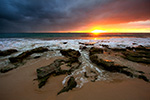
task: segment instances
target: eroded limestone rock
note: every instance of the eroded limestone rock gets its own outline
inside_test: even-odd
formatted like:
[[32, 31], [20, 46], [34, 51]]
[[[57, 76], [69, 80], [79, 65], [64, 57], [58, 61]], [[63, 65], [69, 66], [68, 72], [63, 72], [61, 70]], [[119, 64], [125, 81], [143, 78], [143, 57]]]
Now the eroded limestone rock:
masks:
[[9, 59], [11, 63], [16, 63], [21, 62], [26, 58], [33, 54], [34, 53], [41, 53], [47, 51], [48, 51], [48, 49], [44, 47], [38, 47], [40, 48], [36, 48], [31, 50], [26, 51], [15, 57], [10, 57]]
[[71, 90], [76, 87], [77, 83], [78, 82], [76, 82], [74, 77], [70, 77], [70, 78], [67, 83], [67, 87], [66, 85], [60, 92], [59, 91], [57, 95], [61, 94], [59, 93], [68, 92], [70, 90]]
[[15, 49], [10, 49], [2, 51], [0, 49], [0, 56], [5, 56], [10, 55], [16, 52], [19, 52]]

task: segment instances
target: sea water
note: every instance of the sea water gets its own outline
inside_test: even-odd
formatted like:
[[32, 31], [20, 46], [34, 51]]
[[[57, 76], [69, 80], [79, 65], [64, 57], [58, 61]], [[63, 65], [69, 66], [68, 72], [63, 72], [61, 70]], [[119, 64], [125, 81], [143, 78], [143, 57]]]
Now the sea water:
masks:
[[[62, 82], [62, 83], [64, 86], [66, 82], [69, 77], [74, 76], [78, 84], [77, 87], [82, 87], [84, 83], [91, 81], [84, 77], [84, 72], [87, 72], [87, 69], [96, 72], [98, 75], [98, 79], [96, 80], [106, 80], [110, 77], [107, 77], [106, 73], [105, 75], [103, 74], [104, 70], [102, 70], [93, 65], [89, 59], [88, 54], [88, 52], [80, 50], [81, 43], [85, 43], [88, 44], [92, 43], [94, 45], [89, 45], [86, 47], [91, 47], [104, 48], [100, 45], [108, 45], [110, 49], [111, 48], [118, 48], [135, 47], [139, 45], [147, 46], [150, 47], [150, 34], [146, 33], [121, 33], [105, 34], [97, 36], [93, 36], [92, 34], [88, 33], [2, 33], [4, 34], [0, 34], [0, 50], [15, 49], [16, 49], [19, 51], [17, 55], [25, 51], [33, 49], [39, 47], [46, 47], [50, 50], [56, 51], [55, 55], [47, 55], [48, 59], [49, 58], [56, 56], [61, 56], [61, 54], [59, 52], [60, 49], [72, 49], [80, 51], [81, 55], [80, 59], [82, 63], [79, 69], [75, 70], [71, 75], [66, 76]], [[9, 64], [9, 60], [7, 60], [11, 55], [3, 58], [2, 56], [0, 59], [6, 59], [2, 61], [4, 62], [0, 62], [0, 67], [6, 66]], [[12, 56], [16, 56], [14, 55], [12, 55]]]

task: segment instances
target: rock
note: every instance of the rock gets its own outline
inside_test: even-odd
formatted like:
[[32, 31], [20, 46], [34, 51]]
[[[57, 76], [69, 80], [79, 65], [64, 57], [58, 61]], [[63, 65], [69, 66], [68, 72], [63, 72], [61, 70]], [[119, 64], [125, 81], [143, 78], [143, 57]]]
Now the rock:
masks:
[[40, 79], [52, 74], [58, 72], [60, 69], [61, 62], [64, 60], [58, 59], [56, 60], [51, 64], [43, 67], [38, 68], [37, 71], [37, 75], [38, 79]]
[[101, 44], [99, 45], [105, 48], [109, 49], [109, 45], [108, 45]]
[[149, 80], [145, 77], [147, 76], [141, 75], [138, 76], [139, 79], [143, 79], [144, 81], [149, 82]]
[[86, 45], [86, 46], [91, 45], [93, 45], [97, 42], [84, 42], [86, 43], [79, 42], [79, 44]]
[[81, 52], [71, 49], [67, 49], [69, 50], [60, 50], [60, 53], [68, 58], [69, 58], [70, 65], [71, 64], [75, 62], [79, 62], [78, 58], [79, 58], [81, 54], [79, 53]]
[[65, 64], [64, 64], [60, 66], [61, 70], [70, 70], [72, 68], [70, 67], [69, 67]]
[[141, 45], [140, 45], [136, 47], [126, 47], [126, 49], [131, 50], [139, 50], [150, 51], [150, 49], [148, 49], [145, 47]]
[[39, 83], [38, 86], [40, 88], [45, 85], [47, 81], [50, 76], [46, 76], [46, 77], [39, 79], [38, 78]]
[[63, 42], [63, 44], [67, 44], [67, 42]]
[[34, 59], [40, 58], [42, 56], [35, 56]]
[[104, 50], [100, 48], [98, 48], [92, 47], [89, 51], [89, 55], [98, 54], [100, 54], [104, 52]]
[[67, 83], [67, 86], [65, 87], [59, 92], [58, 93], [57, 95], [61, 94], [59, 93], [68, 92], [70, 90], [71, 90], [76, 87], [77, 83], [74, 78], [75, 77], [70, 77], [70, 78]]
[[41, 67], [36, 70], [37, 74], [37, 77], [39, 81], [39, 85], [38, 83], [39, 88], [40, 88], [45, 85], [45, 84], [47, 81], [47, 79], [51, 76], [49, 75], [55, 74], [59, 74], [57, 73], [61, 74], [59, 73], [63, 74], [65, 73], [62, 73], [62, 70], [60, 68], [61, 63], [65, 60], [58, 59], [56, 60], [51, 64], [43, 67]]
[[91, 57], [90, 55], [90, 60], [94, 63], [101, 66], [101, 68], [103, 68], [105, 70], [112, 72], [120, 72], [123, 68], [127, 68], [124, 66], [122, 66], [114, 64], [114, 62], [101, 59], [99, 59], [97, 55], [92, 55]]
[[[37, 71], [37, 77], [39, 81], [39, 88], [41, 88], [46, 83], [48, 78], [49, 78], [50, 75], [58, 75], [67, 74], [65, 73], [69, 74], [80, 66], [81, 63], [78, 61], [78, 57], [81, 55], [79, 51], [74, 50], [70, 49], [66, 50], [62, 50], [60, 51], [62, 55], [66, 56], [68, 59], [64, 60], [63, 59], [59, 59], [55, 60], [52, 64], [42, 67], [38, 68]], [[66, 66], [64, 66], [68, 64], [70, 64], [70, 68], [69, 68]]]
[[83, 51], [84, 50], [88, 48], [86, 46], [82, 46], [82, 45], [78, 48]]
[[137, 43], [132, 43], [132, 45], [137, 45]]
[[64, 56], [73, 58], [71, 57], [76, 58], [77, 58], [81, 55], [80, 52], [72, 49], [67, 49], [69, 50], [60, 50], [60, 53]]
[[[145, 77], [147, 76], [142, 75], [143, 73], [136, 71], [135, 72], [127, 67], [125, 66], [118, 65], [111, 61], [103, 60], [104, 59], [99, 59], [97, 55], [91, 55], [90, 58], [91, 61], [96, 64], [101, 68], [107, 71], [114, 72], [116, 72], [124, 74], [133, 78], [134, 77], [141, 79], [142, 79], [147, 82], [149, 82], [149, 80]], [[139, 74], [134, 74], [136, 72]]]
[[5, 73], [9, 71], [14, 69], [16, 67], [10, 66], [6, 66], [1, 68], [0, 67], [0, 72], [3, 73]]
[[16, 52], [19, 52], [15, 49], [7, 49], [9, 50], [0, 51], [0, 56], [5, 56], [10, 55]]
[[78, 69], [81, 64], [80, 62], [76, 63], [73, 63], [71, 66], [71, 70], [70, 68], [69, 72], [73, 72], [74, 70]]
[[89, 78], [89, 75], [88, 77], [86, 72], [84, 72], [84, 77]]
[[36, 49], [29, 50], [25, 52], [24, 52], [21, 54], [15, 57], [10, 57], [9, 59], [11, 63], [16, 63], [21, 62], [26, 58], [33, 54], [34, 53], [41, 53], [47, 51], [48, 51], [48, 49], [43, 47], [38, 47], [40, 48], [34, 48]]
[[70, 67], [72, 68], [64, 69], [62, 69], [67, 66], [63, 66], [63, 68], [60, 67], [62, 67], [62, 62], [64, 65], [65, 60], [59, 59], [58, 59], [56, 60], [52, 63], [49, 65], [41, 67], [36, 70], [37, 74], [37, 77], [39, 81], [39, 88], [40, 88], [46, 84], [44, 83], [46, 83], [48, 78], [52, 75], [60, 75], [68, 73], [69, 74], [70, 73], [79, 67], [78, 62], [77, 64], [73, 64], [75, 65]]
[[121, 53], [125, 56], [122, 57], [131, 61], [139, 63], [143, 63], [150, 64], [150, 53], [147, 51], [143, 51], [137, 52], [139, 51], [134, 52], [128, 51], [129, 52], [125, 52]]

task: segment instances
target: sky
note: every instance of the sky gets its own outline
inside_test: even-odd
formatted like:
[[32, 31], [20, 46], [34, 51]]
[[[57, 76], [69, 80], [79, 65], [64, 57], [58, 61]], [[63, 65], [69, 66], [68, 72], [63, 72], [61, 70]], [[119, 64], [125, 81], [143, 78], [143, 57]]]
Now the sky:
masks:
[[150, 34], [150, 0], [0, 0], [0, 33], [7, 32], [90, 32], [94, 30], [100, 30], [106, 32], [149, 32]]

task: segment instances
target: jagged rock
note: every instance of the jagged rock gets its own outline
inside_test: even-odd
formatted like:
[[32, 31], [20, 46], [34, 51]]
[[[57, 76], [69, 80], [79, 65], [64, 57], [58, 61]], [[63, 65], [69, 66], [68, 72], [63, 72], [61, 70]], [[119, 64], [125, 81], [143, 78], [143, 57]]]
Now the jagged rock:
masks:
[[87, 49], [87, 47], [82, 45], [78, 48], [81, 50], [83, 50]]
[[[80, 66], [81, 63], [78, 61], [78, 57], [81, 55], [79, 51], [74, 50], [70, 49], [66, 50], [62, 50], [59, 52], [63, 53], [61, 54], [67, 57], [69, 59], [62, 60], [64, 59], [59, 59], [55, 60], [52, 64], [42, 67], [38, 68], [37, 71], [37, 77], [39, 81], [39, 88], [41, 88], [46, 83], [48, 78], [49, 78], [50, 75], [60, 75], [68, 73], [69, 74]], [[61, 67], [63, 66], [60, 65], [64, 64], [68, 64], [66, 63], [70, 64], [70, 69], [69, 67], [67, 71], [66, 67], [65, 69], [62, 69], [66, 66]]]
[[35, 56], [34, 59], [40, 58], [42, 56]]
[[103, 68], [105, 70], [112, 72], [120, 72], [123, 68], [127, 68], [127, 67], [114, 64], [114, 62], [110, 61], [102, 60], [104, 59], [99, 59], [97, 55], [92, 55], [91, 57], [90, 55], [90, 60], [98, 65], [100, 65], [102, 69]]
[[5, 73], [9, 71], [14, 69], [16, 67], [12, 66], [6, 66], [1, 68], [0, 67], [0, 72], [3, 73]]
[[2, 51], [0, 49], [0, 56], [5, 56], [10, 55], [16, 52], [19, 52], [15, 49], [10, 49]]
[[136, 47], [126, 47], [126, 49], [131, 50], [139, 50], [150, 51], [150, 49], [148, 49], [145, 47], [141, 45], [140, 45]]
[[100, 44], [100, 46], [104, 46], [102, 47], [109, 49], [109, 45]]
[[69, 50], [60, 50], [60, 53], [65, 56], [69, 58], [69, 61], [70, 63], [79, 62], [78, 58], [79, 58], [81, 54], [79, 53], [81, 52], [71, 49], [67, 49]]
[[86, 45], [86, 46], [90, 45], [94, 45], [96, 43], [94, 42], [83, 42], [85, 43], [79, 42], [79, 44]]
[[137, 43], [132, 43], [132, 45], [137, 45]]
[[60, 67], [61, 63], [65, 60], [59, 59], [58, 59], [56, 60], [51, 64], [43, 67], [41, 67], [36, 70], [37, 74], [37, 77], [39, 81], [39, 86], [38, 84], [39, 88], [40, 88], [46, 84], [44, 83], [46, 83], [48, 78], [49, 78], [50, 75], [55, 74], [59, 74], [57, 73], [61, 74], [59, 73], [64, 74], [67, 72], [63, 73], [65, 72], [62, 73], [62, 71]]
[[65, 87], [59, 92], [58, 93], [57, 95], [61, 94], [59, 93], [68, 92], [70, 90], [71, 90], [76, 87], [77, 83], [78, 82], [76, 82], [74, 77], [70, 77], [70, 78], [67, 83], [67, 86]]
[[147, 76], [141, 75], [138, 76], [139, 79], [143, 79], [144, 81], [149, 82], [149, 80], [145, 77]]
[[71, 66], [71, 70], [70, 68], [69, 72], [73, 72], [74, 70], [78, 69], [81, 64], [80, 62], [76, 63], [73, 63]]
[[58, 59], [56, 60], [51, 64], [43, 67], [41, 67], [37, 69], [37, 75], [38, 79], [40, 79], [52, 74], [57, 72], [61, 69], [60, 68], [61, 63], [65, 60]]
[[50, 76], [46, 76], [40, 79], [38, 79], [39, 82], [38, 87], [40, 88], [45, 85], [47, 81]]
[[67, 42], [63, 42], [63, 44], [67, 44]]
[[[124, 74], [131, 77], [135, 77], [141, 79], [142, 79], [147, 82], [149, 82], [149, 80], [145, 77], [147, 76], [141, 75], [143, 74], [139, 72], [138, 74], [133, 74], [135, 73], [128, 68], [128, 67], [115, 64], [114, 62], [101, 59], [99, 59], [97, 55], [91, 55], [90, 58], [91, 61], [96, 64], [101, 68], [107, 71], [114, 72], [116, 72]], [[136, 72], [138, 72], [137, 70]]]
[[98, 48], [92, 47], [89, 51], [89, 55], [98, 54], [104, 53], [103, 52], [104, 50], [100, 48]]
[[60, 53], [65, 56], [67, 57], [76, 58], [77, 58], [81, 55], [80, 52], [72, 49], [69, 49], [65, 50], [60, 50]]
[[9, 59], [11, 63], [14, 63], [21, 62], [26, 58], [33, 54], [34, 53], [41, 53], [47, 51], [48, 51], [48, 49], [44, 47], [40, 47], [38, 48], [34, 48], [36, 49], [29, 50], [25, 52], [24, 52], [21, 54], [15, 57], [10, 57]]
[[72, 64], [70, 69], [66, 70], [67, 69], [62, 69], [61, 66], [63, 62], [63, 65], [65, 61], [66, 63], [66, 61], [62, 59], [58, 59], [56, 60], [52, 63], [49, 65], [42, 67], [41, 67], [36, 70], [37, 72], [37, 77], [39, 82], [39, 86], [38, 84], [39, 88], [40, 88], [45, 85], [45, 84], [47, 81], [47, 80], [50, 76], [51, 75], [60, 75], [68, 73], [69, 74], [80, 66], [80, 63], [76, 63]]
[[150, 64], [150, 53], [147, 51], [137, 51], [135, 52], [131, 51], [133, 52], [129, 51], [127, 52], [123, 52], [122, 54], [124, 55], [123, 58], [127, 59], [134, 62], [143, 63]]

